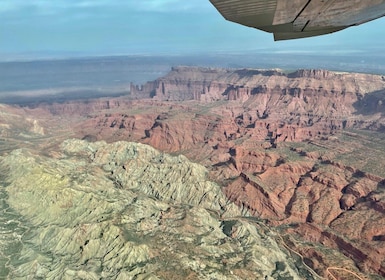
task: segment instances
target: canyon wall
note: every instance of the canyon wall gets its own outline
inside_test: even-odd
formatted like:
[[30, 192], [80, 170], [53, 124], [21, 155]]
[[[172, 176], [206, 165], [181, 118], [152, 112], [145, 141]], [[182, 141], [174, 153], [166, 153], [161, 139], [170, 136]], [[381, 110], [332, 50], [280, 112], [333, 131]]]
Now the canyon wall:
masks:
[[[284, 245], [302, 256], [302, 260], [320, 275], [326, 277], [338, 274], [332, 267], [347, 268], [363, 277], [371, 278], [372, 274], [385, 276], [385, 214], [384, 210], [385, 188], [385, 140], [382, 132], [384, 127], [385, 82], [383, 76], [352, 73], [340, 73], [323, 70], [300, 70], [288, 73], [279, 70], [217, 69], [186, 67], [175, 67], [169, 74], [143, 86], [131, 86], [131, 95], [126, 97], [48, 104], [40, 104], [36, 109], [24, 108], [23, 115], [33, 116], [44, 129], [43, 147], [47, 150], [56, 150], [52, 142], [60, 135], [82, 138], [89, 141], [102, 140], [109, 142], [121, 140], [148, 144], [164, 152], [184, 155], [207, 168], [209, 178], [222, 186], [223, 193], [243, 211], [254, 215], [279, 232]], [[21, 112], [14, 110], [8, 117], [5, 106], [0, 119], [5, 137], [14, 131], [22, 131], [23, 117], [14, 118]], [[24, 126], [32, 131], [34, 119]], [[353, 276], [348, 274], [338, 279], [348, 279]], [[69, 123], [63, 128], [64, 119]]]
[[173, 67], [169, 74], [156, 80], [141, 86], [131, 85], [130, 91], [132, 96], [137, 98], [146, 97], [150, 97], [159, 100], [179, 101], [196, 100], [204, 102], [208, 102], [218, 100], [245, 100], [254, 95], [261, 94], [266, 94], [289, 95], [304, 100], [305, 103], [312, 103], [315, 97], [319, 97], [323, 96], [332, 97], [341, 96], [352, 103], [362, 98], [365, 94], [385, 89], [385, 81], [383, 76], [366, 74], [333, 72], [326, 70], [298, 70], [291, 73], [287, 73], [280, 70], [230, 69], [201, 68], [197, 67]]
[[[273, 146], [280, 142], [291, 141], [299, 141], [324, 138], [331, 135], [342, 129], [355, 128], [365, 128], [379, 130], [384, 128], [382, 113], [385, 109], [385, 81], [383, 76], [366, 74], [333, 72], [325, 70], [299, 70], [288, 74], [280, 70], [226, 69], [197, 68], [193, 67], [174, 67], [168, 75], [141, 86], [131, 85], [130, 99], [152, 99], [154, 106], [163, 106], [161, 102], [170, 101], [178, 102], [187, 101], [195, 101], [204, 106], [220, 101], [230, 103], [216, 111], [221, 117], [222, 126], [228, 126], [229, 122], [233, 128], [231, 132], [226, 133], [227, 137], [236, 137], [237, 133], [249, 135], [257, 141], [269, 140]], [[90, 104], [84, 106], [86, 114], [93, 110], [119, 107], [117, 100], [94, 105]], [[80, 108], [70, 109], [72, 104], [53, 109], [49, 109], [57, 112], [65, 110], [76, 112], [82, 112]], [[126, 126], [119, 116], [110, 116], [114, 122]], [[127, 106], [127, 101], [121, 100], [122, 106]], [[160, 120], [155, 127], [162, 126]], [[180, 123], [175, 123], [171, 126], [180, 126]]]

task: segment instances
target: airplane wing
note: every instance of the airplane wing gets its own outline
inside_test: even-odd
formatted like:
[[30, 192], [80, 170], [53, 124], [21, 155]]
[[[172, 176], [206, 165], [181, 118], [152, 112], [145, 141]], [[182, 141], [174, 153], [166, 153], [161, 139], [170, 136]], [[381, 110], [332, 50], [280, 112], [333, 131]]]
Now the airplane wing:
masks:
[[376, 19], [385, 15], [385, 0], [209, 0], [221, 14], [227, 20], [268, 32], [273, 33], [275, 40], [283, 40], [316, 36], [331, 33]]

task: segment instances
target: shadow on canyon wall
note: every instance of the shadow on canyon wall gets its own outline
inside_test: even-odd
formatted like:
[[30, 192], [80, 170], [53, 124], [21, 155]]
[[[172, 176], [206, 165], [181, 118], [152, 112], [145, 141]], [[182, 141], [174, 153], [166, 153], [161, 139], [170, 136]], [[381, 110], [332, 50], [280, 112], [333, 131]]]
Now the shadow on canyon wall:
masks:
[[354, 103], [353, 102], [353, 106], [356, 110], [355, 114], [359, 115], [363, 115], [367, 116], [379, 113], [383, 116], [385, 112], [385, 89], [381, 89], [364, 95], [359, 96], [358, 100]]

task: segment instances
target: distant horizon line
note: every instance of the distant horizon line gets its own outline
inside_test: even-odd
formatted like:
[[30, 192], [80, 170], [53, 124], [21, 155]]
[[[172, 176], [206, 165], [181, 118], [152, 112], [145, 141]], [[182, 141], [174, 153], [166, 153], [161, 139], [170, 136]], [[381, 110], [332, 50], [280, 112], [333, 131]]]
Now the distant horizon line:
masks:
[[[309, 50], [303, 50], [293, 49], [283, 50], [267, 48], [263, 49], [250, 49], [233, 51], [235, 50], [228, 50], [185, 52], [131, 52], [133, 53], [125, 52], [113, 52], [109, 53], [105, 52], [96, 52], [74, 51], [42, 51], [20, 52], [0, 52], [0, 62], [22, 62], [46, 60], [61, 60], [83, 58], [115, 57], [183, 57], [206, 56], [211, 57], [227, 55], [237, 56], [259, 54], [282, 55], [305, 56], [309, 55], [320, 56], [342, 56], [358, 54], [369, 54], [373, 57], [373, 49], [369, 50], [357, 49], [352, 49], [340, 51], [331, 50], [328, 54], [320, 53], [317, 49]], [[378, 49], [376, 56], [384, 56], [381, 49]]]

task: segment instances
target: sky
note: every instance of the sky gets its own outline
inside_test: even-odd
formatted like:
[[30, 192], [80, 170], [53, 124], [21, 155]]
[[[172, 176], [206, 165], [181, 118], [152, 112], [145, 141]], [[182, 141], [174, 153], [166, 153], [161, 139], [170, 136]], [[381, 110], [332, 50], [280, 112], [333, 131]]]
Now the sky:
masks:
[[225, 20], [211, 4], [208, 0], [43, 0], [0, 0], [0, 56], [31, 53], [47, 54], [68, 53], [92, 55], [141, 54], [147, 55], [170, 54], [229, 53], [264, 51], [283, 53], [300, 52], [343, 53], [365, 51], [374, 48], [380, 48], [385, 45], [384, 17], [366, 24], [329, 35], [304, 39], [274, 42], [272, 34], [239, 25]]

